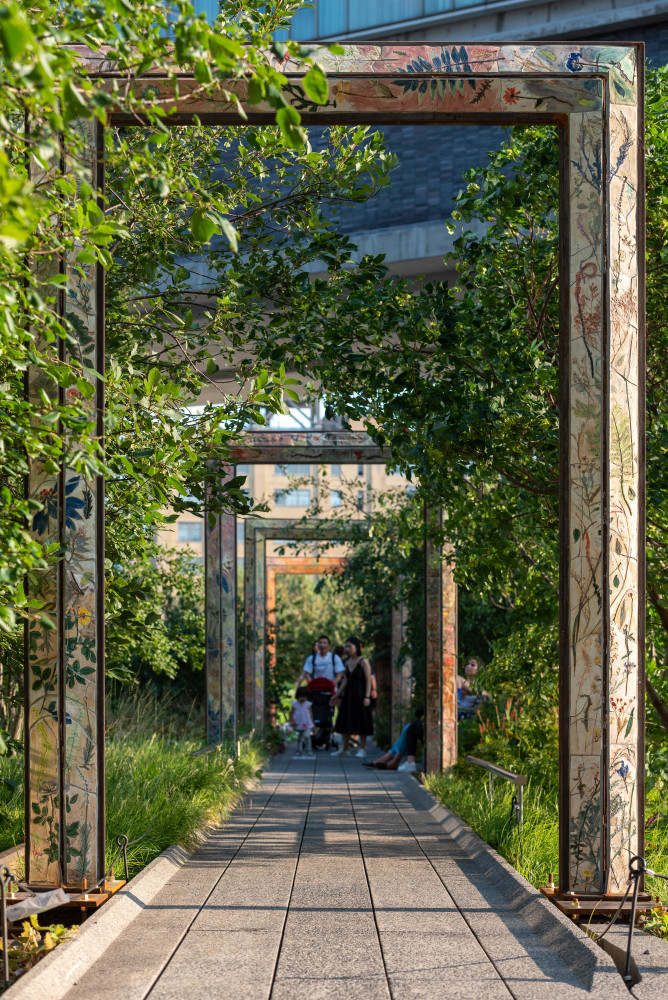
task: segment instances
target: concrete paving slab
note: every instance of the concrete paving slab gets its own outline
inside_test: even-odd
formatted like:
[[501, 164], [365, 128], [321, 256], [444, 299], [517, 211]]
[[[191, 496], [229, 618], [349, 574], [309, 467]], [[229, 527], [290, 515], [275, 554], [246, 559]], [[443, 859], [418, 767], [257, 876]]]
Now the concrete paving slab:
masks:
[[[638, 1000], [665, 1000], [668, 995], [668, 941], [661, 939], [635, 928], [632, 940], [631, 954], [632, 958], [631, 974], [640, 974], [640, 981], [632, 985], [631, 994]], [[603, 947], [608, 951], [620, 971], [625, 971], [629, 927], [628, 923], [616, 922], [605, 935]], [[606, 925], [604, 921], [589, 928], [595, 933], [602, 933]]]
[[[133, 895], [133, 882], [85, 924], [71, 945], [79, 954], [70, 959], [71, 966], [66, 991], [55, 994], [46, 983], [48, 1000], [63, 996], [70, 1000], [143, 1000], [167, 964], [180, 940], [199, 913], [204, 902], [270, 802], [282, 778], [282, 772], [268, 775], [262, 787], [248, 796], [244, 804], [232, 814], [224, 827], [210, 832], [198, 852], [181, 858], [157, 892], [141, 906], [131, 922], [126, 921], [104, 951], [97, 955], [89, 939], [93, 919], [108, 923], [113, 907], [123, 894]], [[58, 959], [60, 947], [17, 985], [29, 989], [25, 1000], [36, 1000], [29, 978], [51, 959]], [[95, 961], [89, 962], [92, 953]]]
[[390, 781], [380, 773], [379, 779], [424, 849], [470, 926], [513, 994], [520, 1000], [543, 996], [551, 998], [602, 995], [620, 1000], [628, 995], [611, 959], [501, 858], [469, 830], [459, 819], [437, 804], [425, 789], [409, 776], [399, 776], [399, 781]]
[[480, 996], [506, 998], [511, 995], [464, 919], [448, 891], [401, 816], [371, 771], [363, 774], [351, 769], [347, 777], [389, 979], [393, 995], [424, 1000], [440, 995], [476, 999]]
[[299, 995], [314, 1000], [345, 997], [349, 1000], [391, 1000], [364, 868], [364, 864], [347, 790], [340, 771], [317, 776], [306, 825], [275, 980], [271, 994], [272, 1000], [291, 1000]]
[[270, 992], [282, 939], [313, 786], [313, 768], [284, 776], [280, 786], [202, 906], [150, 993], [151, 1000], [181, 1000], [185, 982], [191, 998], [218, 996], [231, 1000], [246, 998], [264, 1000]]
[[[366, 770], [360, 760], [335, 758], [319, 752], [313, 762], [287, 754], [272, 763], [262, 790], [220, 830], [211, 832], [201, 850], [187, 860], [68, 992], [53, 996], [60, 1000], [179, 1000], [183, 997], [234, 1000], [433, 1000], [442, 996], [458, 1000], [562, 1000], [581, 997], [621, 1000], [629, 996], [611, 960], [455, 818], [440, 806], [409, 776]], [[637, 995], [637, 1000], [654, 1000], [654, 994]]]

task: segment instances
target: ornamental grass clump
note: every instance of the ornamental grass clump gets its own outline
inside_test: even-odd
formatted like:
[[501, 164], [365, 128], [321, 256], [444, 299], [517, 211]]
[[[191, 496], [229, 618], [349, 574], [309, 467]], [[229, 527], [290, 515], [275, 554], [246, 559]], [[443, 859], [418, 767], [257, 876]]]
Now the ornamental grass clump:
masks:
[[[241, 739], [239, 758], [228, 745], [193, 757], [202, 747], [203, 722], [200, 713], [193, 710], [185, 713], [175, 697], [133, 692], [112, 701], [107, 729], [106, 756], [107, 826], [107, 864], [111, 863], [117, 849], [116, 837], [125, 833], [130, 841], [141, 840], [128, 848], [130, 878], [173, 843], [189, 850], [196, 847], [206, 827], [223, 821], [260, 775], [266, 753], [258, 739]], [[23, 790], [23, 753], [0, 758], [0, 851], [21, 843], [24, 839]], [[115, 864], [115, 877], [124, 877], [121, 857]], [[11, 862], [11, 869], [20, 875], [16, 862]]]
[[[264, 757], [259, 741], [243, 739], [240, 743], [241, 752], [238, 758], [233, 755], [233, 748], [226, 746], [193, 756], [202, 747], [200, 719], [177, 714], [175, 699], [144, 694], [138, 698], [126, 696], [115, 706], [109, 726], [107, 744], [107, 864], [116, 852], [116, 837], [125, 833], [131, 842], [141, 837], [140, 842], [127, 849], [131, 877], [170, 845], [178, 844], [189, 851], [196, 847], [206, 827], [223, 821], [260, 775]], [[120, 857], [115, 866], [116, 877], [122, 877], [122, 863]]]
[[[558, 847], [558, 718], [556, 710], [525, 700], [508, 699], [502, 706], [486, 703], [475, 721], [459, 724], [461, 758], [450, 772], [426, 775], [425, 785], [439, 801], [459, 816], [484, 840], [504, 857], [517, 871], [537, 888], [547, 885], [549, 875], [553, 873], [556, 884], [559, 880]], [[665, 808], [668, 773], [664, 758], [652, 749], [648, 755], [646, 807], [645, 856], [648, 867], [662, 874], [668, 874], [668, 812]], [[524, 820], [520, 839], [511, 803], [515, 788], [512, 783], [496, 778], [491, 801], [489, 794], [488, 773], [465, 761], [467, 753], [528, 777], [524, 792]], [[668, 936], [668, 910], [658, 907], [646, 928], [659, 936]], [[647, 890], [668, 904], [668, 887], [661, 879], [647, 877]]]

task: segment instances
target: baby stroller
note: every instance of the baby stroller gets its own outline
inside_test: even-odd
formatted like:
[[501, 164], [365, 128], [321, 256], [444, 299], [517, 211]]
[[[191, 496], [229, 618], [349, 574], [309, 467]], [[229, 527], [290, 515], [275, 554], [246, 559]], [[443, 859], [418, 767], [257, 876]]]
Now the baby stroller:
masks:
[[312, 706], [312, 713], [316, 730], [312, 738], [312, 745], [314, 749], [321, 747], [334, 749], [336, 746], [332, 738], [333, 728], [332, 724], [334, 709], [330, 704], [331, 698], [335, 691], [334, 682], [324, 677], [312, 679], [308, 684], [308, 696]]

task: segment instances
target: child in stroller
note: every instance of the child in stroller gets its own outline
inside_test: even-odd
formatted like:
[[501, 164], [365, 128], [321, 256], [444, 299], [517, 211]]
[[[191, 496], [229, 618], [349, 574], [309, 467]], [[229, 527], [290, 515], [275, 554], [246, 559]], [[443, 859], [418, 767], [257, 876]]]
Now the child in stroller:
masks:
[[335, 684], [326, 677], [320, 677], [311, 680], [308, 684], [308, 696], [312, 706], [312, 711], [315, 727], [312, 743], [313, 748], [323, 747], [326, 749], [336, 747], [332, 737], [333, 728], [332, 723], [334, 708], [330, 703], [335, 691]]

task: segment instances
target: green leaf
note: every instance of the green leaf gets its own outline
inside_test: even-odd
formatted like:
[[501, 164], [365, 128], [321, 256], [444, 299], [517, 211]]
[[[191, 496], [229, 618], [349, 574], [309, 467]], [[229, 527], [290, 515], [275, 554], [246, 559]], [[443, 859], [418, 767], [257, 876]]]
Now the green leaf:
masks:
[[204, 85], [210, 84], [213, 80], [213, 76], [209, 65], [206, 60], [199, 60], [195, 63], [194, 70], [194, 76], [196, 81]]
[[0, 20], [0, 42], [8, 60], [13, 61], [19, 57], [33, 41], [33, 35], [28, 25], [21, 14], [17, 11], [13, 11], [9, 8], [4, 8]]
[[92, 117], [92, 112], [86, 103], [80, 92], [68, 78], [63, 87], [64, 119], [67, 122], [79, 118], [88, 118]]
[[329, 95], [329, 89], [326, 77], [319, 67], [313, 67], [307, 72], [302, 81], [303, 88], [309, 99], [315, 103], [322, 105], [327, 104]]
[[210, 33], [207, 40], [210, 52], [219, 65], [226, 65], [231, 62], [235, 62], [244, 55], [244, 49], [239, 43], [222, 35]]
[[252, 105], [260, 103], [264, 98], [265, 94], [264, 85], [262, 81], [255, 77], [253, 77], [248, 82], [248, 87], [247, 91], [248, 99], [248, 103]]
[[192, 233], [196, 240], [201, 243], [208, 243], [214, 234], [218, 231], [218, 227], [211, 217], [206, 213], [204, 209], [198, 209], [190, 215], [189, 224]]
[[628, 737], [631, 731], [633, 725], [635, 706], [630, 710], [631, 711], [624, 735], [624, 739]]
[[306, 136], [304, 130], [300, 125], [301, 118], [296, 109], [291, 106], [286, 106], [278, 109], [276, 113], [276, 119], [287, 146], [291, 148], [301, 148], [305, 144]]
[[149, 392], [153, 392], [161, 377], [160, 369], [156, 367], [151, 369], [147, 378], [147, 387]]
[[238, 252], [238, 232], [228, 219], [223, 218], [220, 223], [223, 233], [226, 237], [233, 252]]

